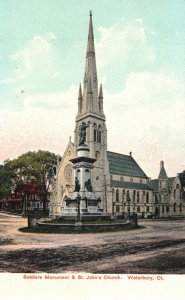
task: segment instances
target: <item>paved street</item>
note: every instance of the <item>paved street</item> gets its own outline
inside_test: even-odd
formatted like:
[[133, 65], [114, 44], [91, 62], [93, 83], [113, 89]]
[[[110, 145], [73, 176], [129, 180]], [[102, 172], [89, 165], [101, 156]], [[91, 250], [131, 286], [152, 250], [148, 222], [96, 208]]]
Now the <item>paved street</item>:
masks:
[[154, 220], [143, 220], [138, 223], [146, 227], [142, 229], [136, 230], [105, 233], [87, 234], [57, 234], [23, 233], [17, 230], [18, 228], [27, 226], [27, 220], [21, 217], [0, 213], [0, 272], [33, 273], [34, 272], [62, 273], [67, 272], [110, 273], [130, 273], [138, 273], [149, 274], [153, 273], [162, 274], [185, 274], [185, 220], [170, 220], [166, 221]]

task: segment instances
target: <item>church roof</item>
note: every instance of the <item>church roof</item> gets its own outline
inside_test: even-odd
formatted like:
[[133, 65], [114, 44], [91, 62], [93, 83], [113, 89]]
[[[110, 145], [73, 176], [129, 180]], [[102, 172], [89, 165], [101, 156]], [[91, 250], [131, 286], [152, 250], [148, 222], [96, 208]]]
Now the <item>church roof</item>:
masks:
[[155, 180], [150, 180], [149, 183], [148, 183], [151, 188], [155, 191], [159, 190], [158, 189], [158, 179], [153, 179]]
[[167, 179], [168, 177], [166, 171], [164, 167], [164, 161], [161, 161], [160, 165], [161, 163], [161, 166], [159, 176], [158, 178], [161, 179]]
[[168, 187], [171, 188], [172, 188], [174, 181], [176, 177], [171, 177], [169, 178], [168, 179]]
[[131, 155], [126, 155], [113, 152], [107, 151], [107, 154], [109, 163], [109, 167], [110, 173], [115, 174], [123, 175], [131, 177], [139, 177], [147, 179], [148, 178], [147, 176], [139, 166], [136, 161], [135, 161]]
[[128, 189], [143, 190], [152, 190], [152, 188], [147, 184], [137, 183], [133, 182], [129, 182], [121, 181], [111, 180], [111, 186], [115, 188], [123, 188]]
[[[152, 179], [154, 180], [150, 180], [149, 185], [154, 191], [158, 191], [158, 184], [159, 180], [157, 179]], [[174, 181], [176, 177], [169, 177], [168, 180], [168, 188], [172, 188], [173, 184]]]

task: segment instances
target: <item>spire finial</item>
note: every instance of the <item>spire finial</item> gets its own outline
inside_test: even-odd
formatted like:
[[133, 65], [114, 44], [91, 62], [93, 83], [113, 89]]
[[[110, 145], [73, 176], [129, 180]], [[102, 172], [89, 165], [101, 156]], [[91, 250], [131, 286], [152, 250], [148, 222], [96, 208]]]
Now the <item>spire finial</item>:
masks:
[[81, 84], [80, 82], [79, 89], [78, 99], [82, 99], [82, 92], [81, 88]]

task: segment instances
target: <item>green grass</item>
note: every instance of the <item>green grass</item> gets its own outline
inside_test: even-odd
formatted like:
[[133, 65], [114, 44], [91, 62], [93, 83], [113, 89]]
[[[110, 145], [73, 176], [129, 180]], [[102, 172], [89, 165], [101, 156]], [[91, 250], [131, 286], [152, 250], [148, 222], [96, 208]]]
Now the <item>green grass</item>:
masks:
[[92, 233], [99, 233], [116, 232], [123, 231], [138, 230], [146, 228], [145, 226], [140, 226], [140, 225], [136, 227], [117, 228], [110, 228], [110, 230], [103, 230], [99, 229], [95, 230], [94, 229], [90, 230], [65, 230], [65, 231], [59, 228], [35, 228], [27, 227], [19, 228], [20, 233], [21, 232], [28, 233], [35, 233], [52, 234], [75, 234]]

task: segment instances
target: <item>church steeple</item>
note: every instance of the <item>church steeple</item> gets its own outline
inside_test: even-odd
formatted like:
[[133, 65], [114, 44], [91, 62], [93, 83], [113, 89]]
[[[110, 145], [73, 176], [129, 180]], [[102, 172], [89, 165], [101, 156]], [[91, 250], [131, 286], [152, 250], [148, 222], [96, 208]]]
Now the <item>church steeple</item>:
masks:
[[96, 60], [95, 55], [94, 38], [93, 29], [92, 16], [92, 12], [90, 11], [89, 29], [87, 46], [86, 57], [86, 62], [84, 78], [84, 90], [87, 85], [87, 83], [90, 79], [93, 86], [93, 94], [95, 91], [95, 89], [97, 89], [97, 79]]
[[79, 129], [83, 121], [87, 125], [86, 130], [86, 143], [90, 150], [90, 154], [92, 158], [99, 154], [101, 151], [105, 152], [107, 145], [107, 138], [106, 131], [105, 116], [103, 110], [103, 90], [101, 84], [99, 89], [98, 84], [96, 64], [95, 50], [93, 29], [92, 14], [90, 10], [89, 24], [89, 28], [87, 46], [86, 52], [85, 71], [84, 77], [83, 88], [79, 87], [78, 104], [78, 112], [76, 118], [75, 137], [74, 141], [76, 152], [79, 145]]
[[[101, 96], [101, 100], [98, 95], [98, 81], [97, 76], [96, 61], [95, 52], [94, 39], [93, 26], [92, 17], [92, 13], [90, 10], [89, 28], [87, 45], [86, 56], [85, 70], [83, 86], [83, 91], [81, 110], [78, 110], [78, 112], [77, 119], [82, 117], [82, 115], [91, 114], [93, 113], [102, 117], [105, 117], [103, 113], [103, 103], [102, 98]], [[101, 89], [101, 93], [100, 93], [102, 96], [102, 86]]]

